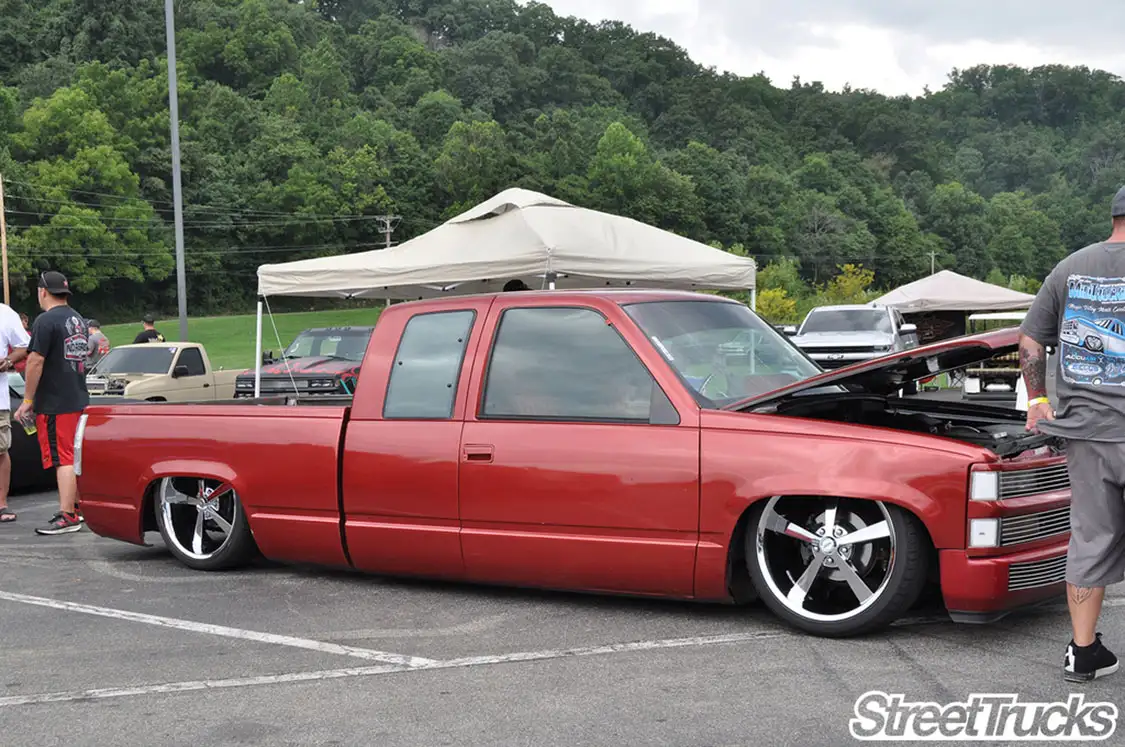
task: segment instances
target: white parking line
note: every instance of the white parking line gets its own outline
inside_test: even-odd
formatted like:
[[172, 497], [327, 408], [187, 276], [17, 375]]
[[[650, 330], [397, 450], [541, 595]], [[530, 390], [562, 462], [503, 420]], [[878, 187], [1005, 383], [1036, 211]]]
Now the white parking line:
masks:
[[114, 688], [108, 688], [0, 697], [0, 707], [79, 701], [156, 694], [166, 694], [193, 691], [303, 682], [382, 675], [386, 674], [463, 668], [520, 662], [603, 655], [670, 648], [678, 648], [766, 640], [797, 635], [782, 631], [760, 631], [753, 632], [631, 642], [565, 649], [519, 652], [489, 656], [470, 657], [415, 666], [396, 665], [359, 667], [211, 680], [200, 680]]
[[420, 667], [436, 663], [430, 659], [287, 636], [260, 632], [108, 608], [0, 591], [0, 600], [70, 611], [224, 637], [247, 640], [315, 651], [322, 653], [335, 654], [408, 667]]

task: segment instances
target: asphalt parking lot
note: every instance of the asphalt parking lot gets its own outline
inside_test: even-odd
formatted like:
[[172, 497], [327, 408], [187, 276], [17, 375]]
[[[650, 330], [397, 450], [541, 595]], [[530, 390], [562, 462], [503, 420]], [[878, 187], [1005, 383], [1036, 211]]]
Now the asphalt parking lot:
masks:
[[[788, 631], [762, 607], [737, 608], [394, 580], [343, 573], [262, 564], [246, 571], [217, 574], [195, 573], [175, 563], [152, 534], [153, 548], [132, 547], [84, 532], [51, 538], [34, 535], [34, 522], [51, 514], [54, 497], [42, 494], [12, 497], [21, 521], [0, 527], [0, 648], [0, 742], [9, 747], [82, 744], [237, 745], [476, 745], [670, 744], [681, 745], [827, 745], [855, 743], [847, 728], [857, 697], [872, 689], [903, 693], [909, 701], [954, 702], [976, 693], [1016, 693], [1023, 700], [1064, 701], [1072, 691], [1111, 702], [1122, 690], [1115, 678], [1080, 687], [1063, 682], [1059, 672], [1069, 624], [1061, 604], [984, 627], [960, 626], [928, 613], [876, 636], [850, 641], [814, 639]], [[1102, 629], [1109, 644], [1125, 645], [1125, 590], [1114, 588]]]

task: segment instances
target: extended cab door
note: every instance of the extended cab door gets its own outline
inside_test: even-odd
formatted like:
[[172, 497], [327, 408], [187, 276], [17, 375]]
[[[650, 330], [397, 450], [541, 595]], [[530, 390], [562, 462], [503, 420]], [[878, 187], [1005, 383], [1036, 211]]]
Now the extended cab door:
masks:
[[173, 364], [171, 384], [168, 388], [166, 399], [172, 402], [189, 402], [194, 400], [213, 399], [213, 377], [207, 369], [200, 351], [197, 347], [185, 347], [180, 349], [178, 356]]
[[468, 387], [468, 369], [491, 299], [466, 299], [464, 305], [402, 311], [393, 307], [385, 313], [373, 333], [360, 371], [349, 422], [345, 426], [341, 483], [345, 538], [353, 566], [364, 571], [457, 578], [463, 575], [458, 512], [458, 465], [461, 430]]
[[691, 596], [693, 572], [699, 525], [699, 445], [698, 410], [674, 404], [652, 373], [656, 351], [632, 346], [626, 336], [638, 336], [619, 307], [611, 304], [579, 305], [511, 293], [494, 303], [473, 371], [473, 402], [466, 415], [460, 450], [460, 496], [463, 551], [467, 575], [474, 580], [546, 587]]

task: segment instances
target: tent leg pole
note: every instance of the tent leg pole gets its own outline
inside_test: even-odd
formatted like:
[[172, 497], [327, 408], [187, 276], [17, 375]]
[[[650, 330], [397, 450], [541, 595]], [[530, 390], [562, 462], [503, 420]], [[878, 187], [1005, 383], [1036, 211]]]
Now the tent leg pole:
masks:
[[257, 303], [256, 326], [256, 348], [254, 398], [260, 398], [260, 387], [262, 360], [262, 332], [263, 310], [263, 303], [260, 296]]
[[752, 310], [756, 311], [756, 288], [751, 288], [751, 306]]

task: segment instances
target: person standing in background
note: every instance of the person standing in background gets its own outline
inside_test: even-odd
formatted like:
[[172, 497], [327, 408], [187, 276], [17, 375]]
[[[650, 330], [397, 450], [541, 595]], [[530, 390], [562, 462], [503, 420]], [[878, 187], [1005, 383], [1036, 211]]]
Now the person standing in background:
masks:
[[0, 395], [0, 523], [14, 522], [18, 516], [8, 508], [8, 496], [11, 474], [11, 459], [9, 453], [12, 444], [11, 423], [11, 404], [6, 372], [13, 367], [8, 358], [13, 353], [21, 357], [25, 355], [29, 342], [29, 335], [16, 312], [8, 305], [0, 303], [0, 373], [0, 386], [4, 387]]
[[155, 322], [153, 314], [146, 314], [142, 321], [144, 330], [137, 335], [132, 344], [137, 344], [156, 341], [157, 342], [165, 342], [165, 337], [155, 329]]
[[34, 412], [44, 469], [55, 468], [59, 497], [59, 511], [46, 525], [35, 529], [38, 534], [53, 535], [80, 531], [83, 522], [78, 512], [77, 478], [74, 467], [74, 444], [78, 423], [90, 400], [86, 386], [86, 363], [89, 343], [86, 322], [69, 304], [70, 290], [66, 277], [59, 272], [47, 271], [40, 276], [38, 293], [39, 303], [44, 312], [34, 322], [26, 355], [28, 361], [25, 380], [25, 398], [16, 413], [16, 419], [24, 423]]
[[89, 335], [88, 340], [88, 344], [87, 371], [91, 370], [95, 364], [109, 352], [110, 348], [110, 343], [106, 335], [101, 331], [100, 324], [96, 319], [88, 320], [87, 327]]
[[[22, 376], [25, 373], [27, 361], [26, 356], [21, 358], [18, 362], [14, 364], [14, 370]], [[19, 317], [24, 330], [29, 336], [31, 327], [29, 317], [24, 313], [20, 313]]]

